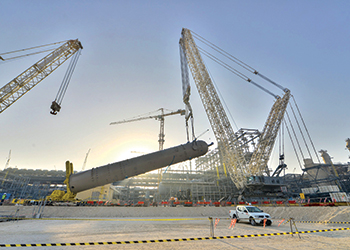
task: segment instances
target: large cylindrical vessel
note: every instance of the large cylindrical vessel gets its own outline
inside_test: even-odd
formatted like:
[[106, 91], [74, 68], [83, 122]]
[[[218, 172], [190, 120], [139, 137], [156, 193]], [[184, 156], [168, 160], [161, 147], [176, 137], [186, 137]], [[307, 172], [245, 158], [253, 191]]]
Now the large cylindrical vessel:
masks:
[[201, 156], [207, 153], [208, 149], [208, 144], [205, 142], [200, 140], [148, 154], [122, 161], [91, 169], [86, 171], [71, 175], [69, 179], [69, 187], [71, 192], [76, 193], [93, 188], [118, 181], [154, 170], [165, 167]]

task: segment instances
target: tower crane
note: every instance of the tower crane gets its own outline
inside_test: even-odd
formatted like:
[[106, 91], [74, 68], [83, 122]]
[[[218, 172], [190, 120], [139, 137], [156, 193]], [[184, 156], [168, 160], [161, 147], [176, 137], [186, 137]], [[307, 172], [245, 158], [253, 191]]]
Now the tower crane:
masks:
[[86, 156], [82, 167], [81, 171], [84, 171], [87, 163], [87, 159], [91, 149], [90, 148], [86, 154]]
[[8, 168], [10, 160], [11, 160], [11, 151], [10, 149], [9, 154], [5, 165], [4, 170]]
[[[264, 89], [252, 81], [251, 79], [247, 78], [245, 80], [273, 95], [276, 99], [260, 136], [258, 144], [254, 149], [253, 154], [248, 154], [242, 142], [233, 130], [222, 104], [197, 47], [195, 43], [190, 30], [184, 28], [179, 43], [180, 47], [181, 67], [182, 70], [188, 66], [192, 74], [196, 86], [216, 139], [226, 167], [229, 171], [231, 179], [236, 186], [238, 190], [243, 191], [246, 185], [247, 179], [251, 176], [262, 175], [266, 170], [268, 161], [279, 129], [290, 98], [290, 91], [272, 82], [274, 84], [282, 89], [286, 94], [281, 98]], [[183, 80], [186, 79], [187, 72], [182, 72]], [[271, 81], [264, 76], [260, 75], [263, 78]], [[254, 70], [253, 74], [259, 74]], [[242, 73], [238, 75], [242, 78]]]
[[[48, 54], [12, 80], [0, 89], [0, 113], [1, 113], [49, 75], [71, 57], [74, 56], [64, 78], [56, 98], [52, 103], [51, 107], [52, 111], [50, 113], [55, 115], [60, 111], [62, 99], [67, 89], [71, 75], [77, 62], [80, 52], [83, 47], [78, 39], [74, 40], [69, 40], [65, 42], [59, 47]], [[5, 55], [21, 51], [28, 50], [24, 49], [25, 50], [20, 50], [4, 53], [0, 55], [0, 60], [5, 61], [16, 58], [23, 56], [10, 57], [8, 59]], [[28, 49], [32, 49], [52, 45], [54, 44], [50, 44], [48, 45], [39, 46]], [[25, 55], [26, 56], [43, 52], [42, 51]]]
[[10, 170], [11, 169], [7, 169], [8, 168], [10, 160], [11, 160], [11, 151], [10, 149], [9, 153], [4, 169], [5, 172], [6, 168], [7, 170], [5, 175], [1, 184], [2, 187], [3, 185]]
[[159, 121], [160, 122], [160, 126], [159, 141], [158, 139], [159, 145], [159, 150], [163, 150], [163, 146], [165, 141], [164, 138], [165, 137], [164, 130], [164, 119], [166, 116], [177, 115], [175, 114], [185, 115], [185, 110], [180, 109], [176, 111], [173, 111], [168, 113], [164, 113], [164, 109], [162, 108], [161, 108], [156, 111], [160, 111], [161, 114], [157, 115], [140, 117], [136, 118], [129, 119], [116, 122], [111, 122], [110, 125], [113, 125], [125, 123], [137, 121], [149, 119], [154, 119]]

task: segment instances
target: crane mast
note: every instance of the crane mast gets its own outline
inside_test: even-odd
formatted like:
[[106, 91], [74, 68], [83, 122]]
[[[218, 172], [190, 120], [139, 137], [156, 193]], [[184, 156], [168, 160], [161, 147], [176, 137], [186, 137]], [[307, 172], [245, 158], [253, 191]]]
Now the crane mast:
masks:
[[82, 49], [81, 43], [77, 40], [70, 40], [66, 42], [30, 67], [7, 84], [0, 89], [0, 113], [1, 113], [15, 102], [55, 70], [73, 55], [81, 49]]
[[254, 151], [251, 159], [249, 163], [249, 167], [252, 175], [263, 175], [264, 172], [269, 175], [269, 172], [267, 168], [267, 164], [269, 160], [276, 138], [278, 132], [290, 99], [290, 92], [287, 88], [283, 97], [282, 98], [278, 97], [277, 98], [270, 112], [259, 139], [257, 146]]
[[186, 29], [182, 29], [182, 36], [179, 42], [183, 52], [186, 56], [187, 62], [193, 77], [201, 99], [213, 131], [216, 138], [226, 166], [230, 173], [231, 178], [238, 189], [242, 189], [244, 186], [246, 176], [250, 174], [246, 161], [244, 157], [243, 150], [232, 128], [228, 118], [218, 95], [216, 91], [203, 61], [191, 34], [190, 30]]

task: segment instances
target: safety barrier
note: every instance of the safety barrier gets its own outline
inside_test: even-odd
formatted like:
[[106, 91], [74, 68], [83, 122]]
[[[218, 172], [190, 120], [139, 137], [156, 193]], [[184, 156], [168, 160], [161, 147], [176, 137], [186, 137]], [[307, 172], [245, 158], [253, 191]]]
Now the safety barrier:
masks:
[[350, 222], [340, 222], [324, 221], [296, 221], [294, 222], [303, 223], [313, 223], [328, 224], [350, 224]]
[[263, 234], [241, 235], [231, 236], [223, 236], [209, 237], [189, 238], [167, 239], [152, 240], [132, 241], [125, 241], [103, 242], [98, 242], [76, 243], [51, 243], [29, 244], [0, 244], [0, 247], [42, 247], [65, 246], [80, 246], [103, 245], [110, 245], [133, 244], [156, 243], [175, 242], [198, 241], [208, 240], [227, 239], [247, 238], [275, 236], [292, 235], [306, 234], [310, 233], [327, 232], [350, 230], [350, 228], [335, 228], [337, 229], [332, 229], [314, 230], [310, 231], [290, 232], [275, 233]]
[[[287, 220], [284, 218], [277, 220], [278, 224], [278, 227], [285, 224], [290, 223], [291, 233], [293, 233], [293, 225], [297, 233], [299, 233], [296, 224], [296, 222], [299, 223], [310, 223], [329, 224], [350, 224], [350, 222], [340, 222], [322, 221], [295, 221], [294, 218], [290, 218]], [[218, 224], [221, 219], [226, 220], [231, 220], [231, 222], [228, 228], [233, 230], [237, 221], [237, 219], [235, 218], [215, 218], [215, 222], [214, 224], [214, 219], [211, 217], [209, 217], [210, 236], [212, 237], [214, 236], [214, 232], [217, 227]], [[263, 222], [263, 228], [265, 228], [267, 220], [266, 217]]]
[[56, 220], [83, 221], [129, 221], [178, 221], [197, 220], [208, 220], [205, 218], [181, 218], [165, 219], [161, 218], [157, 219], [149, 219], [145, 218], [141, 219], [107, 219], [87, 218], [25, 218], [24, 216], [20, 216], [18, 217], [0, 217], [0, 221], [1, 219], [14, 220]]

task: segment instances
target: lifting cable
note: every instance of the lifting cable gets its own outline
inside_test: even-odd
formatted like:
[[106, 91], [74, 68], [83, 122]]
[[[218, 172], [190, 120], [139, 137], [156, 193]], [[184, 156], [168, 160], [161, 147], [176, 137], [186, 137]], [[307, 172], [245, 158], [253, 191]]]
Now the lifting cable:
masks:
[[284, 161], [284, 122], [285, 122], [283, 117], [283, 119], [281, 125], [281, 129], [279, 131], [279, 155], [280, 165], [282, 160]]
[[296, 149], [293, 138], [292, 137], [288, 126], [286, 122], [285, 123], [285, 119], [284, 121], [285, 125], [290, 139], [292, 144], [293, 149], [296, 156], [297, 160], [299, 164], [300, 169], [303, 170], [299, 157], [299, 156]]
[[295, 139], [298, 145], [299, 150], [303, 159], [305, 159], [305, 158], [301, 149], [301, 147], [297, 137], [293, 126], [291, 120], [289, 116], [288, 111], [286, 111], [286, 113], [289, 123], [291, 127], [291, 129], [293, 133]]
[[[196, 33], [191, 31], [194, 37], [201, 42], [217, 52], [251, 73], [256, 75], [267, 81], [285, 92], [289, 89], [284, 87], [265, 76], [261, 74], [256, 70], [252, 67], [237, 58], [204, 38]], [[251, 80], [251, 79], [236, 69], [221, 60], [202, 48], [197, 46], [200, 51], [206, 56], [233, 73], [242, 79], [249, 82], [277, 99], [279, 97], [260, 85]], [[297, 105], [293, 95], [292, 94], [292, 99], [300, 117], [313, 149], [318, 160], [320, 162], [318, 155], [316, 151], [312, 140], [299, 109]], [[307, 149], [311, 159], [312, 159], [310, 151], [299, 123], [294, 111], [291, 106], [292, 111], [300, 132], [302, 136]], [[294, 129], [287, 111], [286, 110], [287, 117], [289, 121], [293, 134], [297, 143], [301, 154], [304, 159], [304, 157], [299, 142]], [[288, 126], [285, 119], [284, 122], [290, 138], [300, 166], [301, 167], [300, 159], [298, 155]]]
[[300, 133], [304, 142], [306, 148], [308, 152], [309, 156], [311, 159], [313, 161], [309, 148], [305, 139], [304, 134], [301, 128], [298, 120], [296, 116], [293, 108], [291, 104], [290, 107], [292, 112], [297, 125]]
[[50, 51], [54, 50], [56, 48], [41, 50], [42, 51], [33, 52], [28, 54], [16, 56], [11, 57], [7, 58], [3, 58], [3, 55], [9, 55], [7, 54], [17, 53], [29, 50], [41, 48], [49, 46], [51, 46], [67, 42], [68, 41], [63, 41], [59, 42], [43, 45], [32, 47], [24, 49], [12, 51], [0, 54], [0, 60], [5, 61], [6, 61], [19, 58], [22, 57], [33, 55]]
[[[218, 87], [215, 82], [213, 77], [209, 69], [207, 68], [209, 67], [206, 67], [211, 79], [212, 79], [212, 81], [223, 103], [226, 108], [227, 112], [228, 110], [229, 115], [233, 122], [237, 130], [239, 130], [239, 129], [236, 122], [231, 113], [230, 110], [227, 105], [224, 98], [223, 97]], [[203, 63], [205, 64], [204, 60]], [[237, 141], [237, 138], [236, 139]]]
[[227, 58], [240, 66], [250, 72], [261, 77], [262, 78], [267, 81], [279, 88], [285, 92], [287, 91], [287, 89], [277, 83], [273, 81], [267, 77], [261, 74], [256, 70], [252, 67], [240, 60], [224, 50], [212, 43], [207, 40], [199, 35], [192, 31], [190, 32], [193, 33], [195, 38], [196, 38], [200, 41]]
[[186, 108], [185, 123], [187, 139], [188, 143], [190, 140], [189, 129], [188, 120], [190, 119], [191, 126], [192, 132], [192, 140], [196, 139], [194, 127], [194, 122], [193, 111], [190, 102], [191, 89], [190, 85], [189, 76], [188, 65], [186, 56], [181, 44], [179, 44], [180, 56], [181, 69], [182, 81], [183, 98], [183, 102], [185, 103]]
[[307, 128], [303, 118], [296, 102], [293, 95], [291, 95], [295, 106], [296, 106], [297, 110], [303, 124], [304, 128], [306, 131], [309, 139], [313, 148], [315, 154], [317, 158], [319, 163], [320, 163], [320, 160], [317, 153], [314, 145], [310, 135]]
[[71, 78], [75, 68], [78, 60], [81, 53], [81, 48], [78, 49], [78, 50], [73, 56], [71, 60], [68, 68], [62, 82], [58, 92], [55, 99], [52, 103], [51, 107], [52, 111], [49, 112], [54, 115], [55, 115], [60, 111], [61, 105], [63, 99], [69, 84]]
[[254, 85], [262, 90], [267, 93], [271, 95], [275, 98], [277, 99], [279, 97], [260, 85], [256, 83], [248, 77], [246, 76], [242, 73], [235, 69], [231, 66], [222, 61], [208, 52], [201, 48], [197, 46], [199, 50], [200, 51], [205, 55], [211, 59], [215, 62], [222, 66], [236, 75], [242, 79]]

